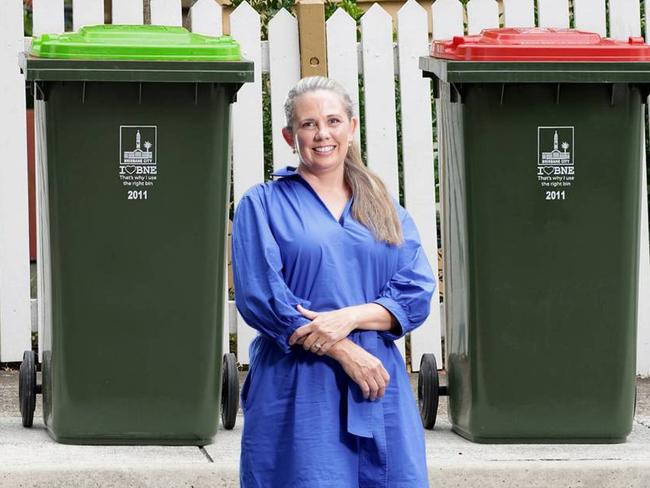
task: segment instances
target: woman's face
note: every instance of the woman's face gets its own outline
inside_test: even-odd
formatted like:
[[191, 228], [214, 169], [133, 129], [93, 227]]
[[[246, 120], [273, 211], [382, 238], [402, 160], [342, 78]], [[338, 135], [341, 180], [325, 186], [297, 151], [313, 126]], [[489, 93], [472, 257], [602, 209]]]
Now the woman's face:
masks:
[[357, 123], [356, 118], [349, 119], [342, 101], [338, 95], [328, 90], [316, 90], [304, 94], [296, 99], [294, 109], [294, 120], [293, 131], [283, 130], [284, 139], [299, 152], [301, 162], [306, 169], [313, 173], [324, 173], [342, 167], [349, 145], [352, 140]]

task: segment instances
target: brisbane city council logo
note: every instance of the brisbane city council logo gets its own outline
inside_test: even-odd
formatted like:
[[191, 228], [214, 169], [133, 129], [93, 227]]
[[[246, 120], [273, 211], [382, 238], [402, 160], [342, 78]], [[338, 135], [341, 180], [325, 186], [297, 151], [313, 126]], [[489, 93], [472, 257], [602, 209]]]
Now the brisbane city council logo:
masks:
[[145, 189], [154, 185], [157, 179], [158, 172], [157, 163], [157, 126], [120, 126], [119, 177], [124, 187]]
[[546, 200], [566, 200], [567, 191], [573, 184], [575, 180], [575, 164], [574, 127], [570, 126], [562, 127], [538, 127], [537, 178], [541, 188], [546, 190]]

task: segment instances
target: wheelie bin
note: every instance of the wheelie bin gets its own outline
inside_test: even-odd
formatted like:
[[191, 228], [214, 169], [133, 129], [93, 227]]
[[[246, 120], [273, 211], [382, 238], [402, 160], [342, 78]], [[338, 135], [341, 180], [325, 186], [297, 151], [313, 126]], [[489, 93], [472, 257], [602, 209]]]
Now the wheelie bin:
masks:
[[[45, 292], [39, 302], [44, 308], [42, 386], [36, 384], [36, 357], [28, 350], [21, 365], [20, 398], [24, 426], [32, 425], [36, 392], [43, 391], [43, 417], [50, 435], [58, 442], [88, 444], [176, 444], [199, 445], [209, 443], [217, 430], [220, 402], [226, 408], [221, 417], [228, 428], [234, 425], [238, 394], [236, 365], [232, 356], [222, 351], [225, 251], [230, 181], [229, 125], [230, 106], [242, 84], [253, 80], [253, 63], [241, 59], [239, 45], [228, 37], [215, 38], [193, 34], [180, 27], [103, 25], [86, 27], [75, 33], [42, 36], [33, 40], [32, 51], [20, 61], [27, 80], [33, 82], [38, 115], [41, 251]], [[222, 378], [222, 360], [226, 368]]]
[[[431, 56], [419, 58], [424, 75], [433, 78], [436, 97], [440, 99], [445, 299], [449, 416], [454, 431], [475, 442], [532, 442], [607, 443], [623, 442], [631, 430], [635, 405], [636, 326], [643, 118], [650, 80], [650, 49], [640, 37], [618, 42], [585, 32], [549, 29], [495, 29], [434, 44]], [[420, 378], [420, 407], [427, 428], [433, 426], [439, 389], [435, 358], [424, 357]]]

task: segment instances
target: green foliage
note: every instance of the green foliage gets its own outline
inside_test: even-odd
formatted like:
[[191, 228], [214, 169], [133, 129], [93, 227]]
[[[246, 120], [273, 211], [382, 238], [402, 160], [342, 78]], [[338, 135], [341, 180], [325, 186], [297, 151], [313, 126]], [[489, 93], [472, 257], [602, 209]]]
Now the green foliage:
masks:
[[363, 161], [367, 161], [367, 149], [365, 141], [366, 141], [365, 118], [365, 92], [364, 79], [361, 73], [358, 77], [359, 93], [359, 112], [358, 116], [359, 120], [360, 142], [360, 147], [362, 159]]
[[325, 18], [328, 19], [333, 15], [335, 11], [339, 8], [343, 9], [346, 12], [358, 23], [364, 12], [357, 4], [356, 0], [342, 0], [339, 2], [326, 2], [325, 7]]
[[31, 8], [25, 6], [24, 9], [24, 35], [28, 37], [32, 37], [33, 25], [33, 17]]
[[[256, 10], [260, 15], [262, 39], [268, 39], [268, 22], [283, 8], [291, 13], [294, 13], [295, 0], [249, 0], [248, 2], [254, 10]], [[233, 0], [232, 2], [234, 9], [245, 0]]]
[[[291, 13], [295, 13], [295, 8], [296, 0], [249, 0], [249, 3], [253, 9], [257, 11], [260, 15], [262, 39], [268, 39], [268, 22], [283, 8]], [[327, 19], [339, 8], [345, 10], [357, 23], [364, 13], [355, 0], [342, 0], [338, 2], [334, 1], [326, 1], [325, 6], [325, 18]], [[232, 0], [233, 7], [236, 7], [245, 0]]]
[[404, 177], [403, 170], [404, 166], [402, 138], [402, 120], [401, 103], [400, 80], [398, 76], [395, 76], [395, 101], [396, 121], [397, 139], [398, 161], [399, 201], [403, 206], [405, 202], [404, 197]]
[[645, 11], [646, 13], [645, 6], [645, 0], [641, 0], [640, 4], [641, 18], [641, 31], [643, 36], [645, 37], [646, 35], [646, 20]]
[[263, 125], [263, 142], [264, 164], [264, 174], [265, 180], [269, 180], [273, 171], [273, 152], [272, 129], [271, 100], [271, 95], [270, 76], [267, 74], [262, 74], [262, 91]]

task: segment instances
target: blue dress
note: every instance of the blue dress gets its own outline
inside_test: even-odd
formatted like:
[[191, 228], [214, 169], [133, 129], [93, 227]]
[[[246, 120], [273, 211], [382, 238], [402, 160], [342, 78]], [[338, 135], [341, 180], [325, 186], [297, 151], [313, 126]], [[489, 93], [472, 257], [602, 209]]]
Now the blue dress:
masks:
[[[435, 284], [432, 271], [421, 247], [416, 227], [407, 212], [396, 203], [405, 241], [400, 247], [376, 241], [371, 232], [352, 217], [349, 200], [338, 222], [313, 189], [292, 167], [274, 173], [278, 180], [252, 187], [240, 201], [234, 218], [232, 253], [237, 308], [247, 323], [260, 332], [250, 347], [250, 367], [241, 395], [244, 418], [240, 472], [241, 487], [247, 488], [428, 488], [423, 429], [402, 356], [394, 344], [395, 340], [420, 325], [428, 315]], [[300, 346], [288, 346], [288, 339], [297, 328], [310, 322], [295, 309], [298, 304], [318, 312], [371, 302], [382, 304], [396, 319], [399, 327], [387, 332], [355, 331], [348, 337], [381, 361], [391, 378], [384, 397], [376, 401], [364, 400], [360, 389], [347, 375], [336, 360], [306, 351]]]

